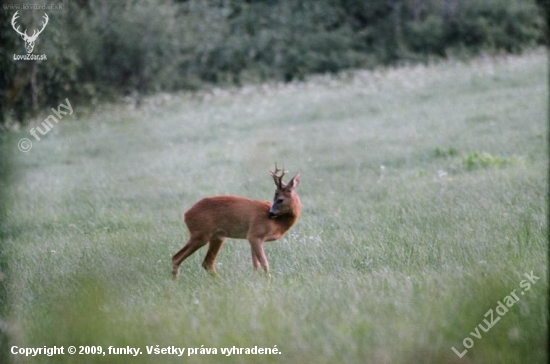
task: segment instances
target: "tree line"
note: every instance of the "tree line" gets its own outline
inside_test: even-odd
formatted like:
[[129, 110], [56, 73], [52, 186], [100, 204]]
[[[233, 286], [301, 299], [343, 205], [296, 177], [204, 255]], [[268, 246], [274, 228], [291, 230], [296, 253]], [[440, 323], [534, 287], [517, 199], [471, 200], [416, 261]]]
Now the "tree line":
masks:
[[[292, 81], [313, 73], [332, 73], [351, 68], [367, 68], [404, 63], [426, 62], [449, 57], [468, 57], [481, 53], [515, 53], [546, 43], [546, 0], [196, 0], [168, 0], [162, 1], [134, 0], [122, 2], [103, 0], [63, 0], [61, 10], [46, 10], [50, 22], [37, 40], [33, 53], [46, 55], [47, 59], [42, 61], [14, 60], [14, 54], [25, 54], [24, 42], [12, 28], [11, 23], [15, 10], [3, 8], [0, 12], [0, 124], [15, 120], [24, 123], [27, 118], [69, 96], [76, 101], [97, 102], [131, 94], [142, 95], [159, 91], [193, 90], [215, 85], [238, 85], [269, 80]], [[44, 10], [20, 10], [18, 22], [30, 34], [40, 26]]]

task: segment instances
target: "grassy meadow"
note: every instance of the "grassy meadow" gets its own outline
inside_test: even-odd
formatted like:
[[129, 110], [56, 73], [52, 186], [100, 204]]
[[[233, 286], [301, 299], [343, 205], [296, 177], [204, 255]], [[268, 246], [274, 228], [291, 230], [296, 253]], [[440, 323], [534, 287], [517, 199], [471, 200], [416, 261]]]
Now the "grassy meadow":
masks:
[[[485, 57], [469, 61], [345, 73], [336, 77], [318, 76], [301, 83], [270, 84], [192, 94], [155, 95], [140, 104], [100, 105], [91, 113], [73, 103], [74, 115], [66, 117], [38, 142], [28, 133], [31, 126], [1, 136], [4, 160], [1, 274], [8, 303], [2, 310], [10, 347], [65, 346], [65, 355], [28, 357], [10, 354], [3, 355], [13, 363], [461, 363], [544, 363], [548, 357], [547, 203], [547, 54], [541, 50], [518, 56]], [[170, 258], [186, 241], [188, 233], [180, 218], [183, 212], [203, 196], [230, 194], [271, 201], [274, 188], [269, 172], [275, 162], [302, 176], [298, 190], [303, 206], [301, 219], [282, 240], [264, 245], [274, 277], [270, 281], [252, 268], [248, 241], [227, 240], [217, 260], [218, 279], [201, 269], [206, 247], [181, 264], [179, 281], [172, 281]], [[67, 346], [140, 347], [142, 355], [68, 355]], [[146, 347], [216, 348], [218, 354], [148, 355]], [[277, 348], [279, 355], [222, 355], [221, 348]], [[500, 317], [494, 309], [515, 290], [518, 300]], [[498, 321], [488, 332], [476, 329], [491, 308]], [[25, 136], [34, 143], [29, 153], [19, 152], [17, 142]], [[538, 277], [527, 291], [521, 284], [531, 272]], [[470, 345], [461, 359], [451, 348], [463, 352]]]

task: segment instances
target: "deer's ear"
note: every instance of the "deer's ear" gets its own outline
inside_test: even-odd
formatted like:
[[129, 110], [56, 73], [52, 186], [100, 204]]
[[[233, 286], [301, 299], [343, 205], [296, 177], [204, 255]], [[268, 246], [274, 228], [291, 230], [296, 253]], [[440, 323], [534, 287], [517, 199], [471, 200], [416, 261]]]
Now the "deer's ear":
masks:
[[298, 186], [300, 177], [300, 173], [297, 173], [286, 186], [286, 188], [290, 190], [294, 190]]

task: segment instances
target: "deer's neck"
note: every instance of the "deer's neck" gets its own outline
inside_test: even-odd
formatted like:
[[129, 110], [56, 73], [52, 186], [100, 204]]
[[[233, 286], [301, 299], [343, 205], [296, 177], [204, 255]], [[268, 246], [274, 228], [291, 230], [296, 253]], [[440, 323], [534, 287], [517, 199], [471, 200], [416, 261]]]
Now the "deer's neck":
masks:
[[293, 207], [292, 212], [286, 214], [278, 217], [276, 219], [278, 223], [278, 225], [282, 228], [283, 232], [285, 232], [289, 230], [297, 221], [300, 215], [301, 211], [301, 204], [299, 199], [296, 199]]

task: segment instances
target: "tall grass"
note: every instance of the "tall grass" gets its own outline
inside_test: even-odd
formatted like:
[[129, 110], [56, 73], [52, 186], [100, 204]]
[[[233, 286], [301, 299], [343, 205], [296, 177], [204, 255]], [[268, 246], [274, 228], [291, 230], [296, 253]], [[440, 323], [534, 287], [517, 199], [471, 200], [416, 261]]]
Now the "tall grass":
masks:
[[[306, 82], [287, 85], [274, 84], [200, 94], [160, 95], [146, 100], [138, 110], [126, 105], [103, 106], [88, 116], [74, 104], [75, 119], [64, 119], [26, 154], [16, 149], [18, 139], [29, 136], [28, 131], [3, 136], [2, 152], [12, 154], [11, 183], [5, 186], [2, 259], [7, 297], [3, 323], [11, 344], [21, 347], [65, 346], [139, 347], [143, 354], [136, 357], [117, 355], [6, 356], [14, 363], [130, 362], [135, 363], [225, 362], [232, 363], [280, 362], [289, 363], [429, 363], [546, 362], [547, 294], [546, 150], [547, 54], [537, 52], [518, 57], [483, 58], [467, 63], [454, 62], [314, 78]], [[275, 160], [303, 176], [298, 190], [304, 207], [300, 221], [281, 241], [265, 244], [274, 276], [271, 281], [252, 271], [247, 241], [227, 241], [216, 263], [220, 278], [214, 279], [200, 267], [204, 248], [182, 264], [179, 282], [170, 280], [170, 257], [187, 241], [180, 214], [202, 196], [233, 194], [269, 200], [274, 190], [268, 172]], [[521, 299], [479, 340], [470, 335], [488, 312], [515, 289]], [[147, 355], [146, 346], [219, 349], [217, 355]], [[222, 355], [220, 348], [276, 347], [281, 355]], [[519, 284], [531, 270], [540, 279], [524, 292]], [[475, 342], [461, 360], [451, 349], [463, 350], [467, 336]]]

